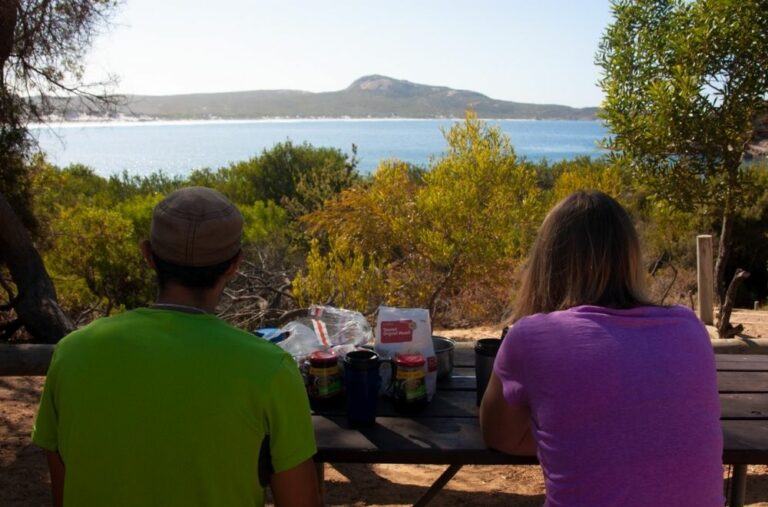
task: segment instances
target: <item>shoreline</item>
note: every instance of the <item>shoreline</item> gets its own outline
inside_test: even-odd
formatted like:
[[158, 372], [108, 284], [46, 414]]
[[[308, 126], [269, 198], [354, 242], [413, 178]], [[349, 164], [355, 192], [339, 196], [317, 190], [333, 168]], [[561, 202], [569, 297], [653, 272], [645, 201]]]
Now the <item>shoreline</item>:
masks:
[[[36, 130], [48, 128], [78, 128], [157, 126], [169, 126], [231, 124], [308, 123], [322, 123], [341, 122], [358, 123], [391, 122], [462, 122], [465, 118], [451, 117], [409, 118], [403, 117], [275, 117], [246, 119], [226, 118], [194, 119], [196, 118], [183, 119], [142, 118], [121, 117], [116, 119], [104, 119], [90, 118], [79, 120], [66, 120], [62, 121], [53, 119], [42, 123], [31, 123], [27, 126], [32, 130]], [[559, 123], [603, 123], [598, 119], [563, 119], [479, 118], [488, 122], [536, 122]]]

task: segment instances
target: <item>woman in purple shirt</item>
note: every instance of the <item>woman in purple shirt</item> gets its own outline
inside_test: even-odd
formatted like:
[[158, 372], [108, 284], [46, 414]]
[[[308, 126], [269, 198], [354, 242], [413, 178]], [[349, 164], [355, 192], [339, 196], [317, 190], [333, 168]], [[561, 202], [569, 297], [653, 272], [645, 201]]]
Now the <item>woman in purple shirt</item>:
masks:
[[515, 309], [514, 324], [504, 340], [480, 409], [481, 426], [487, 445], [510, 454], [537, 454], [545, 475], [547, 506], [621, 507], [674, 506], [714, 507], [723, 505], [722, 438], [714, 356], [706, 329], [691, 311], [681, 306], [665, 307], [652, 305], [644, 295], [641, 257], [636, 232], [625, 210], [612, 198], [596, 191], [574, 193], [555, 206], [544, 220], [530, 255]]

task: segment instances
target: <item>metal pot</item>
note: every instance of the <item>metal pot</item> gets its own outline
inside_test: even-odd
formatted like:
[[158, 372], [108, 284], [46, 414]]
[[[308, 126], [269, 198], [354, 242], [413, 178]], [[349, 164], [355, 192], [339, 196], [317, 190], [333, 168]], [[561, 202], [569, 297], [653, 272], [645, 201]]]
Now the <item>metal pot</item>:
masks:
[[437, 363], [437, 375], [438, 379], [445, 378], [451, 374], [454, 366], [454, 350], [455, 344], [453, 340], [445, 337], [432, 335], [432, 339], [435, 351]]

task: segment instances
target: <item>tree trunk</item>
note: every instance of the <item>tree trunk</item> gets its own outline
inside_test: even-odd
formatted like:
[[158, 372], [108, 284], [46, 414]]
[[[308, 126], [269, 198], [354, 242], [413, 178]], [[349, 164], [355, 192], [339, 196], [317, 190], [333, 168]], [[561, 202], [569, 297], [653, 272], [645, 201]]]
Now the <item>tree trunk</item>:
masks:
[[18, 15], [19, 4], [19, 0], [0, 0], [0, 81], [4, 78], [3, 70], [6, 62], [10, 56], [13, 50], [14, 38]]
[[35, 341], [43, 343], [55, 343], [75, 328], [58, 304], [54, 286], [44, 266], [42, 259], [32, 243], [31, 239], [4, 196], [0, 193], [0, 262], [6, 265], [17, 288], [18, 294], [13, 307], [18, 317], [23, 323], [27, 331], [34, 337]]
[[731, 199], [729, 196], [726, 202], [719, 241], [717, 258], [715, 266], [715, 292], [721, 309], [725, 303], [726, 288], [725, 281], [725, 271], [730, 255], [732, 234], [735, 217], [735, 213], [732, 209]]
[[720, 338], [731, 338], [744, 330], [741, 324], [735, 327], [730, 324], [730, 317], [735, 301], [736, 293], [743, 280], [749, 277], [750, 273], [742, 269], [738, 269], [729, 285], [723, 304], [718, 315], [717, 326], [718, 334]]

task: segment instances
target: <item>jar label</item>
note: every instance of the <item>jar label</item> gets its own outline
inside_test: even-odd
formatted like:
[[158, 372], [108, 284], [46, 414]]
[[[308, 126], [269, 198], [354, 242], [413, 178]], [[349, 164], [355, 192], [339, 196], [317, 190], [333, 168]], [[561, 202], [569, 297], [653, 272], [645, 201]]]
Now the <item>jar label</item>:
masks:
[[402, 381], [402, 390], [404, 395], [405, 401], [409, 402], [426, 397], [426, 385], [423, 377], [419, 379], [408, 380]]
[[309, 374], [315, 376], [322, 377], [324, 376], [339, 375], [339, 365], [333, 365], [335, 366], [325, 367], [326, 368], [311, 366], [310, 369]]
[[337, 377], [317, 377], [314, 387], [315, 387], [316, 397], [323, 398], [331, 397], [337, 395], [341, 390], [341, 380]]
[[412, 370], [408, 370], [401, 368], [397, 368], [396, 379], [401, 380], [413, 380], [422, 379], [425, 377], [425, 373], [423, 369]]
[[341, 392], [342, 384], [339, 366], [337, 364], [329, 367], [319, 367], [311, 366], [309, 372], [308, 381], [308, 389], [310, 397], [317, 398], [327, 398], [335, 396]]

